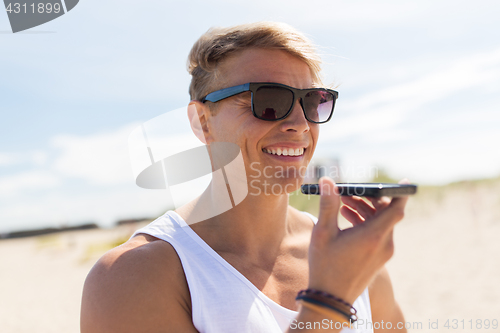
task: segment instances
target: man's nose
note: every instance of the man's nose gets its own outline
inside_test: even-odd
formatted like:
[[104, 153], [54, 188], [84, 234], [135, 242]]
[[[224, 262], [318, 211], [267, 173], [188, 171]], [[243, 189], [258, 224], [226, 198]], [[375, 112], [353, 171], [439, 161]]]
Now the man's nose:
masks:
[[305, 117], [305, 116], [300, 97], [295, 102], [292, 110], [288, 117], [285, 118], [282, 124], [282, 131], [293, 131], [301, 133], [307, 132], [310, 129], [308, 120]]

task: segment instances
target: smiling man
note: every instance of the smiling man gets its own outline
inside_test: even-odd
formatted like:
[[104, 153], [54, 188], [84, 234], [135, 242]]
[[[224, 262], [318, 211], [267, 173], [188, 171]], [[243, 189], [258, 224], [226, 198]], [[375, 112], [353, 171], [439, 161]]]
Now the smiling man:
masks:
[[331, 120], [338, 92], [323, 87], [320, 74], [320, 61], [311, 44], [303, 35], [287, 25], [266, 22], [226, 28], [211, 29], [196, 42], [189, 56], [189, 69], [192, 76], [190, 114], [193, 132], [209, 146], [217, 141], [237, 144], [243, 157], [249, 189], [247, 197], [232, 209], [194, 224], [188, 223], [200, 208], [218, 205], [213, 183], [196, 200], [166, 214], [139, 231], [125, 244], [106, 253], [96, 264], [87, 278], [83, 292], [81, 327], [83, 333], [114, 332], [325, 332], [368, 332], [397, 331], [403, 322], [403, 316], [394, 298], [389, 278], [383, 266], [393, 253], [392, 229], [403, 216], [406, 198], [373, 200], [371, 206], [356, 196], [343, 199], [344, 205], [340, 211], [354, 225], [351, 229], [339, 230], [337, 222], [340, 200], [332, 180], [326, 177], [319, 180], [322, 192], [319, 219], [288, 206], [288, 195], [299, 188], [303, 181], [303, 172], [313, 156], [322, 123]]

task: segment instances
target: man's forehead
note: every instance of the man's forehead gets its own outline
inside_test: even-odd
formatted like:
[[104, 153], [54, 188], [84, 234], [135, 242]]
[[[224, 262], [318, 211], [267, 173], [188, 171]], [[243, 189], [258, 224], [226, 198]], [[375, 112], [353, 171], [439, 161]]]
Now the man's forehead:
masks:
[[313, 86], [311, 75], [309, 67], [305, 62], [283, 50], [273, 49], [249, 48], [231, 55], [225, 59], [217, 68], [217, 85], [221, 88], [251, 82], [274, 82], [293, 85], [294, 82], [299, 84], [298, 88], [305, 88]]

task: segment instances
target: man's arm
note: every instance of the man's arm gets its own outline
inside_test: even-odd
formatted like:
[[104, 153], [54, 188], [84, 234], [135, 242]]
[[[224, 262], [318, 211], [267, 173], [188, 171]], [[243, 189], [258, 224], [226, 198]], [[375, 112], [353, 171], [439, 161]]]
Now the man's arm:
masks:
[[192, 323], [189, 291], [181, 264], [177, 254], [170, 244], [162, 241], [154, 241], [153, 237], [141, 235], [105, 254], [92, 269], [87, 278], [84, 286], [81, 313], [81, 333], [174, 332], [197, 332]]
[[[404, 327], [405, 321], [401, 309], [395, 299], [391, 281], [387, 270], [384, 266], [375, 277], [371, 284], [369, 286], [369, 291], [372, 315], [372, 321], [374, 325], [374, 333], [393, 332], [401, 332], [406, 333], [407, 331]], [[390, 322], [390, 328], [388, 328], [387, 322]], [[380, 327], [379, 329], [375, 329], [375, 327]]]

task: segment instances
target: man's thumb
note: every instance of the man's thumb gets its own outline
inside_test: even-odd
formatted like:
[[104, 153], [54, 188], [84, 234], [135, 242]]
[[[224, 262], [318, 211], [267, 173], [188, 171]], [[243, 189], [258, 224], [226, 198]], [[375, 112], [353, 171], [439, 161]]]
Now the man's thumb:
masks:
[[331, 178], [327, 177], [323, 177], [319, 180], [320, 192], [321, 196], [320, 201], [320, 208], [317, 226], [333, 226], [338, 229], [338, 215], [340, 204], [340, 199], [337, 188], [334, 182]]

